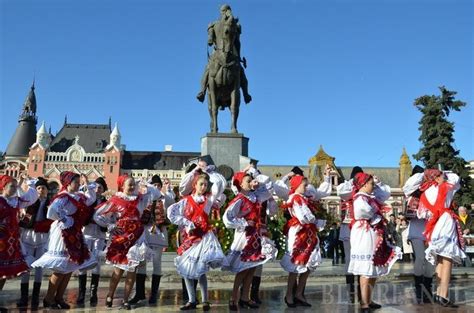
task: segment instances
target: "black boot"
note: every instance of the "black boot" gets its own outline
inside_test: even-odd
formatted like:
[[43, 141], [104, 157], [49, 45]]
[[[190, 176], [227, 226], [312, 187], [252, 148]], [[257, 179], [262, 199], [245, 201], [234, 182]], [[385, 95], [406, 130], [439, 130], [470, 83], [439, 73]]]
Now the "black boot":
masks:
[[418, 304], [422, 304], [423, 302], [423, 296], [422, 298], [423, 292], [422, 288], [423, 282], [423, 276], [418, 276], [414, 275], [415, 286], [415, 290], [416, 300]]
[[355, 290], [354, 279], [354, 275], [346, 275], [346, 284], [348, 285], [349, 295], [349, 299], [350, 303], [355, 303]]
[[151, 291], [149, 299], [149, 304], [156, 304], [157, 302], [157, 297], [160, 283], [161, 277], [161, 275], [152, 275]]
[[256, 303], [259, 304], [263, 303], [262, 302], [259, 297], [259, 289], [261, 281], [261, 277], [255, 276], [253, 276], [252, 281], [251, 287], [250, 298], [252, 300]]
[[28, 305], [28, 294], [29, 284], [27, 283], [21, 283], [20, 287], [21, 295], [20, 299], [18, 300], [17, 305], [19, 307], [27, 307]]
[[127, 302], [130, 304], [135, 304], [142, 300], [146, 299], [145, 292], [145, 286], [146, 274], [136, 274], [136, 291], [134, 297], [130, 300]]
[[182, 279], [182, 284], [183, 300], [183, 304], [186, 304], [188, 302], [189, 298], [187, 291], [186, 285], [184, 279]]
[[361, 303], [362, 303], [362, 297], [360, 283], [360, 276], [354, 276], [357, 277], [357, 294], [358, 302]]
[[41, 282], [34, 282], [32, 295], [31, 304], [32, 309], [37, 309], [39, 306], [39, 302], [40, 304], [39, 298], [41, 287]]
[[83, 275], [79, 275], [78, 277], [79, 287], [79, 291], [78, 296], [76, 302], [76, 304], [81, 305], [83, 305], [85, 300], [86, 287], [87, 281], [87, 275], [85, 274]]
[[431, 277], [423, 277], [423, 301], [425, 303], [432, 303], [434, 302], [432, 290], [432, 286], [433, 278]]
[[91, 279], [91, 291], [90, 304], [91, 306], [95, 306], [98, 302], [97, 291], [98, 293], [98, 286], [100, 279], [100, 275], [96, 274], [92, 274]]

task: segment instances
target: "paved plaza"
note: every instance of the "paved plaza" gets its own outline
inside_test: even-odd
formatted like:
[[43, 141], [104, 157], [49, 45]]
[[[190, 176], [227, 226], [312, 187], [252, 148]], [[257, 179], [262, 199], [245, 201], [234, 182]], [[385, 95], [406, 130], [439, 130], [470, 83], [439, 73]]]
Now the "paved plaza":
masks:
[[[330, 260], [326, 260], [323, 264], [309, 279], [306, 291], [307, 301], [313, 304], [312, 308], [305, 309], [301, 307], [294, 309], [287, 308], [283, 301], [286, 287], [286, 276], [276, 261], [265, 266], [261, 292], [264, 303], [259, 310], [240, 310], [243, 312], [358, 312], [358, 306], [349, 303], [346, 289], [343, 265], [332, 266]], [[474, 312], [474, 267], [457, 267], [453, 269], [454, 278], [452, 282], [451, 297], [460, 305], [460, 309], [447, 309], [434, 304], [421, 306], [415, 304], [413, 280], [411, 274], [414, 266], [410, 263], [397, 263], [389, 276], [381, 279], [376, 287], [374, 300], [385, 306], [376, 312]], [[181, 303], [181, 285], [180, 278], [172, 268], [173, 253], [166, 253], [164, 257], [162, 282], [160, 286], [160, 294], [158, 304], [154, 306], [148, 306], [147, 302], [143, 301], [136, 306], [134, 312], [177, 312]], [[108, 283], [107, 275], [110, 271], [110, 267], [104, 265], [104, 273], [99, 290], [99, 305], [91, 308], [86, 301], [85, 307], [77, 307], [73, 305], [77, 297], [77, 280], [72, 277], [67, 294], [67, 302], [74, 306], [69, 312], [111, 312], [118, 311], [122, 300], [123, 288], [123, 283], [119, 284], [113, 308], [108, 310], [104, 306]], [[221, 271], [211, 271], [208, 276], [209, 280], [209, 295], [212, 305], [211, 312], [228, 312], [227, 305], [231, 290], [233, 276]], [[15, 301], [20, 297], [20, 284], [19, 280], [9, 280], [0, 296], [0, 305], [9, 308], [9, 312], [19, 312], [15, 305]], [[47, 286], [47, 277], [44, 277], [41, 299], [45, 293]], [[199, 305], [195, 312], [203, 312]], [[38, 312], [47, 312], [40, 307]], [[28, 308], [22, 312], [31, 312]], [[150, 282], [146, 282], [148, 290]]]

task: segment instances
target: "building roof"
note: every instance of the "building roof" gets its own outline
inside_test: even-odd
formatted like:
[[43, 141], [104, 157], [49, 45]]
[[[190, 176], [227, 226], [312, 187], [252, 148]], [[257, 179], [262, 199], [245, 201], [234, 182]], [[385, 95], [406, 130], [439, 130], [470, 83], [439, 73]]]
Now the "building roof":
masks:
[[[367, 173], [376, 175], [382, 182], [392, 187], [399, 187], [399, 167], [367, 167], [361, 166], [363, 170]], [[258, 167], [262, 173], [274, 179], [277, 174], [286, 175], [293, 167], [293, 165], [289, 166], [285, 165], [259, 165]], [[341, 166], [337, 167], [339, 173], [342, 175], [340, 182], [343, 180], [349, 180], [351, 172], [353, 167]], [[307, 177], [310, 169], [308, 165], [298, 165], [304, 172]]]
[[144, 151], [124, 151], [121, 168], [126, 169], [142, 169], [165, 170], [181, 170], [185, 164], [187, 164], [189, 160], [200, 156], [200, 153], [196, 152], [182, 152], [166, 151], [162, 152]]
[[54, 152], [65, 152], [70, 146], [74, 144], [76, 135], [80, 137], [78, 142], [84, 149], [88, 153], [97, 153], [103, 151], [108, 143], [111, 131], [109, 124], [68, 124], [66, 122], [51, 143], [50, 150]]

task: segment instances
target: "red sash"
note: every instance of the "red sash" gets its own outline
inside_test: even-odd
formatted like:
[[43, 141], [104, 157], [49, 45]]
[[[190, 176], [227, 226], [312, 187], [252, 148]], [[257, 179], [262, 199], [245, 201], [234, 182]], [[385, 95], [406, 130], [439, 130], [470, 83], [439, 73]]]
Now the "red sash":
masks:
[[196, 203], [196, 202], [191, 195], [185, 196], [186, 202], [186, 206], [184, 212], [184, 217], [189, 220], [193, 223], [195, 227], [190, 234], [183, 232], [183, 240], [177, 251], [178, 255], [181, 255], [193, 245], [201, 241], [203, 236], [210, 230], [210, 226], [208, 222], [208, 216], [204, 210], [207, 204], [208, 199], [201, 203]]
[[[294, 226], [301, 226], [301, 228], [296, 234], [295, 242], [294, 243], [291, 258], [292, 263], [299, 265], [306, 265], [312, 253], [316, 247], [319, 243], [317, 235], [318, 230], [315, 224], [302, 224], [296, 216], [292, 216], [292, 217], [285, 225], [283, 230], [285, 235], [287, 235], [290, 228]], [[295, 194], [289, 204], [287, 204], [288, 208], [294, 206], [295, 204], [300, 206], [304, 205], [308, 206], [308, 201], [303, 195]]]
[[439, 219], [444, 213], [448, 213], [453, 219], [456, 225], [457, 229], [459, 246], [464, 250], [465, 244], [463, 234], [459, 222], [459, 218], [457, 214], [453, 211], [451, 202], [451, 207], [445, 207], [446, 197], [448, 193], [452, 187], [452, 185], [446, 182], [439, 185], [437, 197], [434, 205], [431, 204], [426, 197], [425, 193], [422, 194], [420, 198], [420, 203], [432, 213], [432, 217], [426, 223], [424, 235], [427, 241], [430, 242], [433, 230]]
[[67, 251], [69, 255], [69, 259], [73, 262], [77, 264], [81, 264], [90, 257], [90, 253], [86, 244], [85, 245], [84, 237], [82, 232], [82, 228], [89, 214], [89, 209], [85, 202], [84, 196], [79, 194], [80, 198], [79, 202], [67, 193], [61, 193], [53, 198], [52, 203], [55, 199], [66, 198], [76, 207], [76, 211], [71, 217], [73, 218], [74, 222], [73, 226], [67, 229], [62, 230], [62, 235], [65, 245]]
[[245, 229], [245, 233], [247, 242], [241, 253], [240, 257], [243, 262], [253, 262], [263, 260], [266, 258], [261, 252], [262, 248], [261, 241], [261, 234], [260, 230], [262, 226], [260, 222], [261, 214], [261, 204], [257, 202], [253, 202], [249, 200], [246, 196], [240, 193], [228, 204], [230, 205], [240, 199], [242, 202], [240, 209], [239, 217], [243, 217], [246, 221], [250, 221], [254, 223], [254, 226], [247, 226]]
[[110, 208], [105, 211], [104, 214], [111, 213], [118, 213], [118, 220], [116, 224], [123, 232], [122, 234], [114, 234], [111, 239], [111, 241], [106, 254], [106, 259], [113, 264], [128, 264], [127, 254], [129, 250], [143, 234], [144, 228], [140, 218], [140, 214], [138, 210], [138, 204], [142, 196], [138, 195], [136, 199], [132, 201], [127, 200], [117, 196], [114, 196], [107, 201], [107, 204], [111, 204]]
[[30, 270], [25, 262], [21, 252], [19, 227], [18, 222], [18, 208], [11, 207], [3, 197], [0, 197], [0, 279], [9, 279], [20, 275]]
[[[355, 194], [354, 200], [359, 197], [363, 197], [366, 201], [371, 207], [376, 209], [375, 214], [381, 216], [380, 222], [372, 226], [368, 220], [358, 220], [362, 222], [360, 227], [364, 227], [367, 229], [372, 228], [376, 234], [375, 249], [374, 253], [373, 262], [375, 266], [387, 266], [390, 262], [395, 256], [395, 251], [392, 247], [388, 245], [388, 241], [386, 227], [386, 221], [382, 214], [384, 210], [381, 203], [379, 203], [376, 199], [367, 196], [363, 194]], [[352, 224], [356, 223], [354, 219]]]
[[346, 221], [346, 224], [348, 221], [352, 221], [354, 217], [353, 206], [353, 201], [354, 200], [350, 199], [349, 200], [341, 202], [341, 218], [342, 222]]

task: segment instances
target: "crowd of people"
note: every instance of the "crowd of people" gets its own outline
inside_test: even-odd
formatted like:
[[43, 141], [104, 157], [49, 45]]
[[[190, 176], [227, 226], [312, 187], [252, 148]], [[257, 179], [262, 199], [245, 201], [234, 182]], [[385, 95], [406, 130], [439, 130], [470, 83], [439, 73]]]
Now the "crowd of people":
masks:
[[[416, 167], [403, 188], [407, 201], [407, 210], [403, 216], [385, 218], [389, 209], [384, 203], [391, 195], [390, 187], [358, 167], [353, 168], [351, 179], [335, 187], [342, 201], [340, 223], [326, 226], [326, 221], [317, 218], [318, 201], [331, 194], [333, 188], [330, 177], [331, 168], [326, 166], [322, 183], [316, 187], [310, 184], [299, 167], [274, 182], [251, 165], [234, 175], [230, 184], [235, 196], [229, 201], [224, 193], [229, 183], [214, 167], [201, 160], [189, 167], [179, 186], [179, 196], [175, 195], [170, 182], [155, 175], [148, 181], [138, 181], [126, 175], [118, 177], [116, 192], [110, 192], [103, 177], [89, 183], [87, 176], [67, 171], [60, 174], [61, 190], [53, 197], [48, 191], [48, 182], [43, 178], [30, 179], [23, 175], [18, 179], [5, 175], [0, 176], [0, 291], [8, 278], [21, 277], [21, 293], [17, 307], [28, 307], [30, 272], [35, 271], [30, 307], [38, 308], [44, 267], [52, 272], [42, 304], [45, 309], [70, 309], [64, 297], [72, 273], [78, 273], [78, 288], [77, 306], [86, 302], [87, 272], [91, 271], [89, 304], [98, 305], [97, 293], [101, 272], [101, 256], [113, 267], [105, 303], [105, 307], [112, 307], [116, 289], [125, 274], [121, 308], [128, 310], [145, 298], [146, 265], [151, 262], [153, 269], [148, 304], [156, 304], [160, 285], [162, 251], [169, 246], [167, 226], [170, 222], [178, 227], [178, 245], [175, 266], [183, 281], [183, 311], [197, 309], [196, 287], [200, 285], [202, 310], [209, 311], [207, 271], [216, 267], [235, 274], [228, 309], [236, 312], [239, 308], [256, 309], [262, 304], [259, 294], [263, 265], [276, 258], [278, 251], [267, 228], [267, 219], [282, 210], [287, 218], [283, 231], [287, 239], [285, 251], [280, 261], [281, 268], [288, 273], [287, 287], [284, 301], [288, 307], [311, 307], [304, 294], [308, 276], [322, 263], [322, 246], [318, 233], [326, 227], [330, 229], [327, 238], [334, 264], [344, 257], [347, 284], [351, 302], [359, 301], [361, 312], [369, 312], [382, 306], [372, 301], [372, 292], [378, 277], [388, 274], [396, 261], [402, 259], [402, 250], [414, 255], [416, 298], [418, 303], [436, 302], [443, 306], [456, 306], [449, 298], [449, 288], [452, 266], [465, 258], [463, 236], [473, 232], [474, 222], [465, 209], [459, 207], [459, 216], [454, 212], [453, 197], [459, 186], [459, 177], [454, 173]], [[221, 212], [225, 227], [234, 231], [233, 241], [228, 251], [224, 252], [211, 223], [212, 211]], [[437, 291], [432, 294], [432, 280], [436, 272]]]

